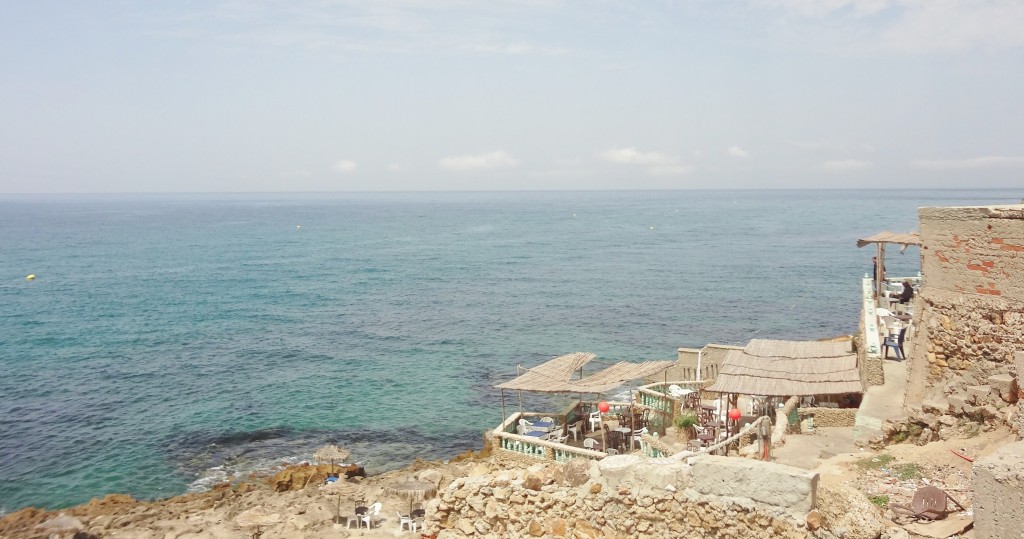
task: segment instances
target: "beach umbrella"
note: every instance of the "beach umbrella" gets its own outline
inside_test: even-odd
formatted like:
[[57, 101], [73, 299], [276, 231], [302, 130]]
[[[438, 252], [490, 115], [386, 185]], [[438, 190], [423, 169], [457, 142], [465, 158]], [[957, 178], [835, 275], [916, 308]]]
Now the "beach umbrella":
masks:
[[328, 462], [333, 466], [335, 461], [342, 462], [349, 457], [349, 451], [332, 444], [328, 444], [319, 448], [314, 455], [315, 459], [320, 462]]
[[313, 457], [319, 462], [329, 462], [331, 466], [331, 471], [327, 474], [333, 473], [335, 461], [342, 462], [349, 457], [349, 451], [332, 444], [328, 444], [319, 448]]
[[59, 515], [36, 526], [37, 530], [49, 536], [60, 536], [66, 533], [76, 533], [81, 530], [85, 529], [85, 525], [77, 518], [61, 513]]
[[407, 480], [400, 482], [391, 484], [385, 487], [384, 492], [388, 494], [398, 496], [399, 498], [409, 500], [410, 503], [409, 512], [411, 516], [413, 501], [422, 501], [434, 496], [437, 492], [437, 487], [433, 483], [417, 480]]
[[337, 515], [334, 522], [341, 523], [341, 518], [340, 510], [341, 504], [342, 497], [357, 497], [361, 492], [362, 488], [359, 484], [347, 481], [337, 480], [338, 481], [329, 482], [319, 488], [325, 495], [338, 495], [338, 500]]
[[262, 533], [261, 527], [273, 525], [281, 522], [281, 516], [277, 513], [270, 513], [268, 508], [263, 507], [255, 507], [242, 512], [234, 519], [237, 524], [242, 527], [255, 527], [256, 529], [252, 536], [254, 539], [258, 539]]

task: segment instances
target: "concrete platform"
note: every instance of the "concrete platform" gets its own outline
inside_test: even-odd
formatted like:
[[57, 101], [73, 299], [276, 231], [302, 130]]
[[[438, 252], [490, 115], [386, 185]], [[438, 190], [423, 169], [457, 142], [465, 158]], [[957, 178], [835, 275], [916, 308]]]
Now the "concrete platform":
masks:
[[854, 440], [867, 440], [881, 432], [882, 422], [887, 419], [903, 416], [903, 407], [907, 385], [907, 361], [884, 360], [883, 366], [885, 379], [885, 385], [869, 387], [864, 396], [856, 418], [855, 426], [853, 430]]
[[787, 435], [783, 446], [772, 450], [772, 454], [774, 462], [808, 470], [813, 469], [822, 461], [829, 459], [839, 454], [857, 452], [858, 448], [855, 444], [853, 429], [846, 427], [824, 427], [815, 429], [814, 433], [808, 434]]

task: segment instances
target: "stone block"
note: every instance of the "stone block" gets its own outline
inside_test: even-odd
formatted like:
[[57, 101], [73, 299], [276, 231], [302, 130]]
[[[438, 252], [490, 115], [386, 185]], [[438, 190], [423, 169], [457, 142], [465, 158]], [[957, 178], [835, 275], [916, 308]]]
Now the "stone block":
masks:
[[688, 488], [691, 481], [691, 466], [674, 459], [659, 458], [645, 460], [635, 468], [634, 475], [639, 485], [647, 485], [656, 490], [663, 489], [670, 485], [677, 489]]
[[1003, 447], [987, 457], [980, 458], [974, 463], [972, 485], [974, 492], [973, 506], [975, 521], [974, 525], [977, 536], [989, 539], [1020, 539], [1020, 523], [1024, 521], [1024, 442], [1018, 442]]
[[737, 498], [746, 498], [758, 503], [782, 508], [802, 518], [806, 513], [815, 508], [819, 475], [805, 470], [775, 463], [716, 456], [706, 456], [695, 461], [691, 476], [692, 488], [701, 494]]
[[988, 377], [988, 384], [996, 391], [1004, 402], [1011, 403], [1017, 402], [1018, 398], [1018, 391], [1017, 382], [1015, 378], [1009, 374], [999, 374]]
[[953, 395], [948, 397], [949, 407], [949, 411], [954, 414], [963, 414], [966, 406], [968, 406], [967, 399], [962, 395]]
[[944, 399], [930, 399], [922, 402], [921, 407], [922, 413], [932, 414], [940, 416], [948, 412], [949, 408], [949, 402]]
[[641, 461], [641, 457], [634, 455], [620, 455], [603, 458], [598, 463], [600, 474], [608, 486], [613, 489], [624, 483], [628, 482], [632, 476], [634, 469]]
[[984, 404], [988, 401], [990, 396], [992, 393], [992, 387], [987, 385], [981, 385], [977, 386], [970, 386], [966, 388], [971, 404], [975, 404], [979, 405]]

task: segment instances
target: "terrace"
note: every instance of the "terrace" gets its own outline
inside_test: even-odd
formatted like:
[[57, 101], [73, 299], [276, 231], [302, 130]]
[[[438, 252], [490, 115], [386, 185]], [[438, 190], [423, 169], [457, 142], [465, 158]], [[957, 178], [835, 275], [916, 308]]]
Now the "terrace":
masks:
[[[695, 451], [722, 440], [759, 416], [729, 419], [725, 414], [724, 401], [708, 401], [701, 398], [715, 397], [702, 391], [709, 381], [697, 380], [669, 381], [666, 373], [676, 362], [619, 363], [584, 379], [582, 366], [594, 358], [593, 354], [578, 353], [559, 357], [520, 373], [514, 380], [494, 386], [502, 390], [503, 423], [491, 432], [497, 450], [518, 458], [563, 462], [572, 458], [601, 459], [609, 455], [639, 452], [648, 456], [664, 456], [673, 451], [662, 442], [667, 428], [681, 415], [691, 414], [697, 421], [691, 428], [695, 431], [689, 447]], [[560, 410], [540, 412], [522, 410], [522, 392], [577, 394], [579, 399]], [[602, 394], [630, 383], [629, 398], [623, 401], [584, 400], [584, 394]], [[505, 413], [505, 390], [520, 391], [520, 410], [510, 415]], [[639, 386], [634, 393], [631, 382], [643, 378], [651, 379], [662, 376], [662, 381]], [[694, 372], [703, 372], [699, 367]]]

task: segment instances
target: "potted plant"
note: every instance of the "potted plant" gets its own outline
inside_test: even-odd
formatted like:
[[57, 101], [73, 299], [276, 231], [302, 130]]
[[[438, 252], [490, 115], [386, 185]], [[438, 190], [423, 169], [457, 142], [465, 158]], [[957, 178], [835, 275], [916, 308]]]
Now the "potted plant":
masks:
[[696, 436], [695, 426], [698, 425], [698, 419], [696, 413], [690, 410], [686, 410], [674, 419], [674, 424], [680, 436], [686, 441], [694, 439]]

